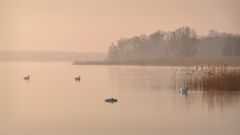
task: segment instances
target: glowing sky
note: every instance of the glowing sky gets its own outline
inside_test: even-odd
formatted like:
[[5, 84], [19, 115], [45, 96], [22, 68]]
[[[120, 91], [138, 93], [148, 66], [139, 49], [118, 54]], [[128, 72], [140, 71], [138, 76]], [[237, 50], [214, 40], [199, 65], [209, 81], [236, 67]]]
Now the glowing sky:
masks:
[[240, 0], [0, 0], [0, 51], [13, 51], [24, 50], [28, 51], [33, 50], [68, 51], [76, 51], [85, 52], [92, 51], [107, 51], [108, 46], [113, 42], [122, 37], [126, 37], [143, 34], [149, 34], [157, 30], [173, 30], [179, 27], [187, 25], [197, 30], [199, 35], [206, 34], [210, 28], [228, 32], [240, 33]]

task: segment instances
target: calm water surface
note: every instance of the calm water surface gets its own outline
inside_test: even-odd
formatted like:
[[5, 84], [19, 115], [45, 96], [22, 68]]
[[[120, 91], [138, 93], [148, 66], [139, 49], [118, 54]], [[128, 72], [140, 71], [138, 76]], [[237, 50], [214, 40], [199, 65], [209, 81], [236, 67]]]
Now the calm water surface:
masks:
[[[0, 135], [114, 135], [178, 135], [182, 134], [187, 135], [228, 135], [240, 135], [240, 93], [210, 93], [194, 92], [190, 91], [188, 96], [181, 96], [174, 90], [170, 88], [171, 76], [172, 67], [132, 66], [75, 66], [68, 63], [0, 63]], [[114, 104], [105, 103], [104, 98], [115, 97], [120, 101]], [[25, 81], [21, 78], [28, 74], [32, 75], [30, 81]], [[79, 82], [74, 81], [74, 77], [81, 73], [82, 80]]]

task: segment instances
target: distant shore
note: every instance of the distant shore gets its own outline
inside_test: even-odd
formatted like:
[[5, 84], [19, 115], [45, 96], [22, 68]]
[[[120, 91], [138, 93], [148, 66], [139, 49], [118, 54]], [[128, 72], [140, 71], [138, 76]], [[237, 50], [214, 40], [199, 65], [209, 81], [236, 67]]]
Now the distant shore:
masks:
[[0, 62], [71, 62], [75, 60], [88, 61], [103, 61], [105, 58], [107, 54], [108, 53], [102, 52], [77, 52], [51, 51], [0, 51]]
[[168, 58], [145, 60], [138, 60], [120, 61], [113, 62], [107, 61], [75, 61], [71, 64], [76, 65], [130, 65], [149, 66], [188, 66], [186, 65], [193, 66], [212, 65], [223, 65], [236, 66], [240, 66], [240, 57], [222, 57], [218, 58]]

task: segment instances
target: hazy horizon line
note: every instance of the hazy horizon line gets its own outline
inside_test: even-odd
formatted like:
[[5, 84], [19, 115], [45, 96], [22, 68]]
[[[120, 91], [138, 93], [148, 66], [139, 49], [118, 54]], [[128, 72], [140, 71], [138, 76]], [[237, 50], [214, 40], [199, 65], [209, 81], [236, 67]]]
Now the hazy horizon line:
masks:
[[55, 53], [107, 53], [107, 51], [68, 51], [54, 50], [0, 50], [0, 53], [6, 53], [13, 52], [11, 53], [18, 52], [39, 52], [42, 53], [40, 52]]

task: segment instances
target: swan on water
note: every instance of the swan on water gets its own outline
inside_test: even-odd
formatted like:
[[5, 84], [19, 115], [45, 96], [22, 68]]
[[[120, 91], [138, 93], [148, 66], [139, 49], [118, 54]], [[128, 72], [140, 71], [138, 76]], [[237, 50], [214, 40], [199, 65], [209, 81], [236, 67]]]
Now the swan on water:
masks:
[[75, 78], [76, 81], [80, 81], [80, 75], [76, 77]]
[[179, 88], [181, 89], [179, 90], [181, 95], [187, 95], [188, 91], [189, 88], [187, 87], [183, 88]]
[[26, 80], [30, 80], [30, 75], [26, 76], [22, 79]]

